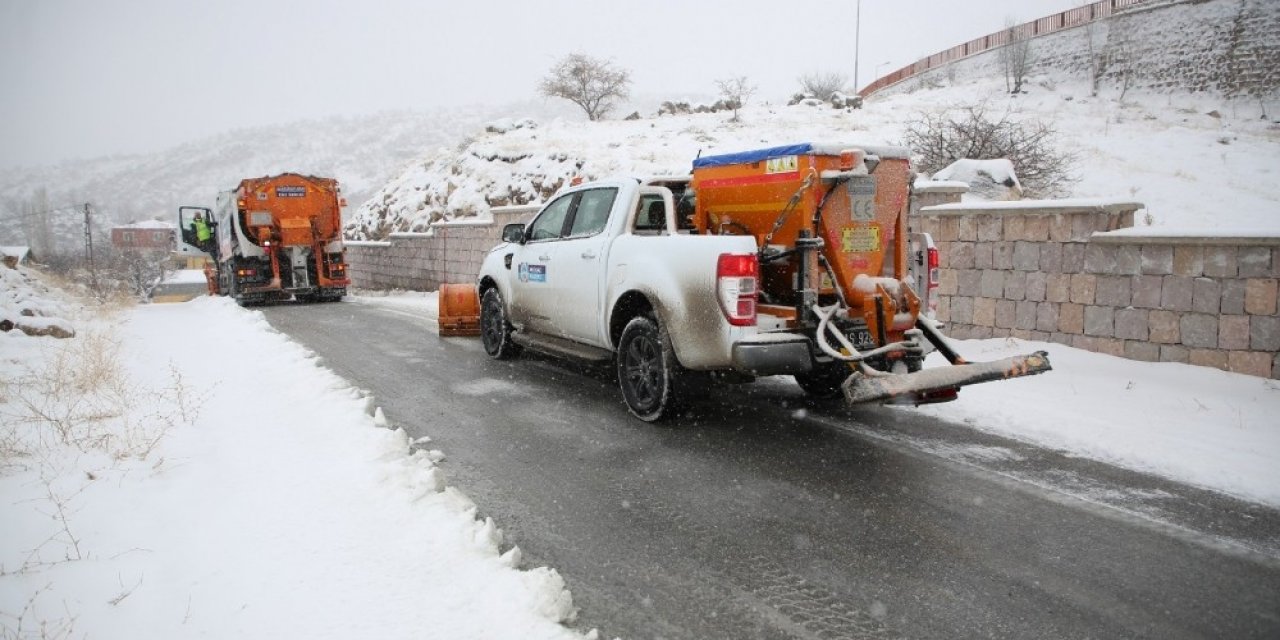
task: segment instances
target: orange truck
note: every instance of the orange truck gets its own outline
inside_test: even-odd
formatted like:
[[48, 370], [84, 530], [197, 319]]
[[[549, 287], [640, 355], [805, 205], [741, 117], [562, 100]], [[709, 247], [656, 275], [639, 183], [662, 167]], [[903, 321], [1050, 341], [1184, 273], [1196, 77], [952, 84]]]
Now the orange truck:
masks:
[[[649, 422], [670, 416], [680, 397], [698, 387], [680, 382], [687, 377], [708, 374], [730, 381], [749, 381], [760, 376], [791, 375], [807, 393], [820, 397], [844, 396], [849, 402], [940, 402], [954, 399], [963, 385], [1049, 371], [1048, 355], [1038, 352], [985, 363], [970, 363], [960, 356], [923, 309], [913, 284], [908, 218], [913, 177], [908, 150], [899, 147], [805, 143], [695, 159], [691, 175], [667, 178], [605, 180], [573, 186], [557, 194], [528, 224], [509, 225], [482, 265], [476, 285], [447, 285], [441, 296], [441, 326], [463, 326], [459, 317], [473, 313], [487, 354], [506, 359], [525, 349], [612, 364], [631, 414]], [[927, 347], [936, 348], [952, 366], [923, 368]]]
[[286, 173], [281, 175], [242, 180], [236, 189], [219, 193], [214, 209], [180, 206], [179, 221], [183, 243], [212, 257], [205, 270], [211, 294], [232, 296], [241, 305], [293, 299], [302, 302], [338, 301], [345, 295], [349, 280], [341, 231], [341, 208], [346, 204], [335, 179]]

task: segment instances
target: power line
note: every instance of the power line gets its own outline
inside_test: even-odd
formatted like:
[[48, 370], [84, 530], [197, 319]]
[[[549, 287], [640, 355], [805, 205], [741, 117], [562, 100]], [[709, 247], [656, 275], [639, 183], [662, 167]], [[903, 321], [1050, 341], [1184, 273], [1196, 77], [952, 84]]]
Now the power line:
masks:
[[78, 213], [82, 212], [82, 208], [89, 203], [77, 203], [56, 208], [39, 211], [17, 214], [10, 216], [0, 217], [0, 221], [15, 221], [47, 215], [53, 213], [73, 212]]

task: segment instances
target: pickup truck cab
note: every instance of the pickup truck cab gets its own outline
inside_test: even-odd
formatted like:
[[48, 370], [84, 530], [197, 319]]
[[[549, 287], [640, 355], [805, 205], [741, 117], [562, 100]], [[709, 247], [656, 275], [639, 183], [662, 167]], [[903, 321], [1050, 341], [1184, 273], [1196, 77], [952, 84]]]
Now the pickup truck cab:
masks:
[[681, 389], [679, 378], [692, 372], [721, 372], [747, 379], [760, 375], [805, 374], [814, 367], [810, 341], [803, 335], [760, 324], [756, 309], [760, 273], [755, 238], [749, 235], [695, 235], [684, 216], [688, 177], [643, 181], [635, 179], [602, 180], [560, 191], [528, 224], [507, 225], [502, 242], [485, 257], [479, 276], [481, 338], [487, 353], [498, 360], [513, 357], [523, 349], [614, 365], [626, 405], [637, 418], [651, 422], [669, 416]]

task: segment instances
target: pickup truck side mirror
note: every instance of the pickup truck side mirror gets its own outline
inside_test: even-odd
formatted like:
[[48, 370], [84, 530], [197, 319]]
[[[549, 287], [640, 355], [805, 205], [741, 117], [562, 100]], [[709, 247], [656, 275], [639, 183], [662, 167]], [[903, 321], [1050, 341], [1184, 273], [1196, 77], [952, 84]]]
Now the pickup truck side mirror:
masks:
[[504, 226], [502, 232], [502, 242], [523, 244], [525, 239], [524, 236], [524, 224], [520, 223], [512, 223]]

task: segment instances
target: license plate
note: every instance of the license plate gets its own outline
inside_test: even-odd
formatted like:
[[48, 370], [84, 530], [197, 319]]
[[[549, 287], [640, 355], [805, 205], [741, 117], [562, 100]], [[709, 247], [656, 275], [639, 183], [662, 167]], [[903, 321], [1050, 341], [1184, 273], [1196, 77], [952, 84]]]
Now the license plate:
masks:
[[869, 331], [865, 329], [857, 329], [846, 332], [846, 336], [857, 350], [862, 351], [869, 350], [875, 348], [875, 343]]

